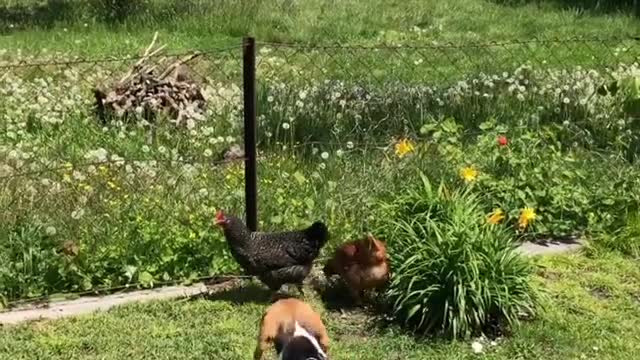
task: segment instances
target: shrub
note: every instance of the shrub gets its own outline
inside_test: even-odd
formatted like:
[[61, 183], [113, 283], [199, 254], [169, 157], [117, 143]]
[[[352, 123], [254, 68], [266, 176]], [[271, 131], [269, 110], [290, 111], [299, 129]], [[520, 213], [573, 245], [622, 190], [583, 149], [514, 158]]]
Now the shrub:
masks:
[[529, 280], [533, 269], [517, 251], [508, 233], [500, 227], [487, 224], [477, 198], [467, 190], [451, 191], [444, 186], [434, 188], [426, 176], [421, 174], [422, 181], [417, 184], [409, 185], [405, 191], [383, 206], [386, 219], [398, 219], [381, 225], [381, 230], [390, 245], [394, 275], [387, 294], [394, 316], [413, 330], [424, 333], [441, 333], [455, 338], [464, 337], [487, 330], [487, 326], [495, 324], [510, 326], [518, 323], [521, 312], [534, 314], [539, 296]]

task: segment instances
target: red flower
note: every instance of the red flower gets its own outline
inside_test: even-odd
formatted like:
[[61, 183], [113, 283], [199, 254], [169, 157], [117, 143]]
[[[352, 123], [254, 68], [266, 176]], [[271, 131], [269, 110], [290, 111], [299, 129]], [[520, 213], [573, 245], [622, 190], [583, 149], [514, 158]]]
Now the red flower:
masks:
[[506, 136], [500, 135], [497, 140], [499, 146], [504, 146], [508, 145], [508, 140]]

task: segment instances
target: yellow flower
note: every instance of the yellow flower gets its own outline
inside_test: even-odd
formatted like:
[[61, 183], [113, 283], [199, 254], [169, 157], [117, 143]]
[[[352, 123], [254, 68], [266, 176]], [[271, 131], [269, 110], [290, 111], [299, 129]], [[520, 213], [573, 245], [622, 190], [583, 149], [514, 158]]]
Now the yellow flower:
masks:
[[520, 229], [522, 230], [526, 229], [531, 222], [535, 220], [537, 216], [534, 209], [529, 207], [525, 207], [521, 212], [518, 222]]
[[499, 224], [505, 217], [504, 211], [502, 209], [498, 208], [493, 210], [493, 212], [489, 214], [487, 218], [487, 222], [490, 224], [495, 225]]
[[395, 146], [395, 152], [397, 156], [401, 157], [401, 158], [414, 151], [415, 149], [414, 145], [407, 139], [401, 139]]
[[466, 182], [470, 182], [475, 181], [479, 173], [477, 170], [472, 167], [465, 167], [460, 170], [460, 175]]

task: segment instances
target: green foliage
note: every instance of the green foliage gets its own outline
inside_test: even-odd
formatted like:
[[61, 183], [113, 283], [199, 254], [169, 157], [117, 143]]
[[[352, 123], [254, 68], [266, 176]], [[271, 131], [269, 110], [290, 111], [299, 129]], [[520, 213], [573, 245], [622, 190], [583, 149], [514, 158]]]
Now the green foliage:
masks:
[[[629, 91], [594, 97], [596, 85], [633, 74], [633, 51], [622, 50], [615, 59], [621, 67], [605, 71], [553, 68], [538, 62], [526, 64], [534, 50], [540, 60], [551, 50], [559, 64], [582, 60], [584, 65], [599, 66], [603, 59], [565, 47], [556, 49], [522, 46], [486, 48], [487, 54], [470, 60], [464, 48], [435, 47], [428, 55], [421, 47], [354, 51], [351, 47], [303, 51], [296, 47], [260, 46], [258, 66], [260, 124], [260, 218], [264, 229], [300, 228], [316, 217], [328, 221], [337, 241], [358, 236], [377, 221], [372, 215], [376, 200], [389, 199], [416, 178], [411, 169], [422, 168], [433, 178], [459, 183], [458, 169], [471, 165], [480, 171], [477, 181], [464, 185], [481, 200], [483, 215], [499, 206], [507, 212], [505, 228], [512, 232], [522, 207], [532, 206], [539, 216], [527, 229], [527, 235], [560, 235], [622, 226], [626, 212], [638, 207], [637, 172], [633, 164], [638, 128], [626, 105]], [[242, 105], [238, 51], [208, 53], [192, 63], [194, 72], [211, 81], [203, 87], [209, 99], [205, 117], [180, 130], [164, 122], [139, 128], [116, 122], [102, 129], [93, 119], [91, 88], [120, 75], [126, 65], [115, 62], [80, 63], [76, 66], [16, 68], [4, 75], [0, 87], [5, 95], [0, 110], [4, 132], [0, 133], [0, 203], [0, 245], [3, 249], [0, 271], [6, 280], [0, 290], [9, 299], [140, 283], [141, 287], [235, 270], [219, 231], [211, 228], [210, 218], [217, 207], [242, 210], [243, 194], [242, 168], [212, 166], [232, 143], [241, 143]], [[203, 44], [211, 48], [211, 38], [223, 32], [237, 37], [256, 30], [259, 39], [301, 38], [308, 40], [329, 37], [317, 34], [318, 24], [304, 34], [308, 15], [323, 11], [319, 26], [350, 41], [432, 44], [433, 36], [445, 35], [438, 19], [429, 18], [432, 8], [421, 13], [396, 10], [410, 21], [387, 19], [379, 23], [355, 13], [378, 12], [384, 1], [372, 5], [353, 1], [317, 5], [288, 1], [138, 1], [94, 0], [68, 7], [69, 2], [51, 1], [62, 13], [46, 23], [66, 34], [47, 38], [47, 48], [57, 37], [84, 50], [88, 39], [75, 43], [76, 31], [93, 36], [103, 23], [122, 23], [131, 38], [112, 42], [139, 50], [149, 43], [145, 37], [135, 37], [135, 30], [155, 21], [169, 46], [191, 45], [198, 32], [207, 33]], [[399, 159], [392, 148], [399, 137], [410, 138], [417, 150]], [[32, 62], [26, 51], [2, 54], [9, 63]], [[337, 11], [326, 12], [326, 6], [347, 8], [348, 20], [334, 27]], [[105, 172], [92, 166], [73, 166], [84, 161], [110, 163]], [[495, 136], [505, 134], [511, 141], [507, 148], [496, 147]], [[17, 34], [29, 23], [9, 18]], [[184, 33], [185, 41], [167, 41], [167, 34]], [[22, 262], [35, 263], [38, 271], [23, 271]], [[416, 9], [417, 0], [400, 4], [400, 9]], [[76, 254], [64, 255], [65, 244], [78, 249]], [[610, 44], [600, 44], [591, 49], [597, 53]], [[260, 18], [257, 24], [246, 23], [245, 18]], [[209, 16], [206, 27], [201, 24], [203, 13]], [[455, 13], [438, 6], [445, 16]], [[464, 35], [470, 18], [464, 17]]]
[[596, 251], [593, 253], [597, 253], [598, 248], [609, 250], [614, 250], [631, 257], [638, 259], [640, 258], [640, 216], [636, 211], [628, 214], [622, 226], [611, 232], [600, 232], [593, 235], [595, 242]]
[[[505, 212], [505, 224], [518, 230], [518, 220], [521, 210], [526, 207], [533, 207], [537, 215], [536, 219], [523, 234], [532, 237], [543, 236], [560, 237], [588, 232], [614, 231], [623, 224], [626, 213], [638, 208], [640, 197], [638, 177], [639, 169], [624, 159], [624, 150], [612, 151], [607, 153], [590, 150], [576, 144], [567, 144], [553, 125], [530, 129], [512, 118], [501, 122], [492, 117], [478, 125], [479, 130], [470, 132], [457, 120], [449, 118], [436, 122], [426, 122], [420, 132], [432, 143], [446, 163], [439, 166], [453, 166], [454, 171], [470, 165], [479, 172], [478, 179], [468, 184], [472, 191], [483, 199], [484, 210], [488, 213], [497, 208]], [[499, 145], [498, 137], [504, 137], [507, 145]]]
[[419, 182], [410, 184], [393, 200], [383, 205], [388, 222], [382, 225], [380, 230], [390, 246], [394, 275], [387, 294], [395, 315], [407, 325], [419, 332], [441, 332], [454, 337], [466, 337], [488, 329], [488, 325], [497, 323], [507, 326], [517, 324], [521, 312], [535, 313], [539, 294], [530, 281], [533, 268], [515, 249], [513, 240], [506, 230], [497, 226], [487, 225], [478, 198], [467, 190], [450, 190], [443, 185], [435, 189], [424, 175]]
[[[534, 280], [543, 282], [550, 293], [545, 308], [534, 321], [524, 322], [509, 338], [491, 339], [473, 339], [484, 345], [482, 354], [474, 353], [469, 341], [441, 341], [413, 336], [395, 325], [375, 327], [376, 320], [359, 313], [332, 311], [310, 292], [305, 300], [320, 313], [331, 337], [331, 358], [348, 360], [367, 360], [394, 359], [465, 360], [491, 359], [496, 360], [607, 358], [612, 359], [635, 359], [638, 353], [637, 330], [640, 325], [640, 313], [637, 309], [637, 297], [640, 286], [640, 270], [637, 261], [609, 253], [601, 258], [593, 259], [582, 256], [561, 256], [539, 259], [543, 267]], [[261, 299], [268, 296], [261, 287], [249, 284], [200, 299], [189, 301], [161, 301], [123, 306], [106, 312], [52, 321], [0, 328], [0, 359], [40, 359], [59, 360], [99, 358], [104, 360], [141, 359], [170, 360], [202, 359], [245, 360], [255, 347], [255, 331], [267, 304], [247, 300]], [[606, 290], [594, 296], [593, 288]]]
[[[139, 207], [116, 208], [107, 210], [106, 216], [119, 216], [114, 222], [100, 221], [99, 218], [71, 220], [69, 224], [47, 225], [37, 225], [38, 219], [25, 218], [22, 223], [4, 224], [0, 240], [3, 250], [0, 254], [0, 293], [8, 300], [46, 296], [59, 292], [72, 292], [101, 291], [107, 288], [127, 286], [151, 287], [155, 284], [176, 281], [191, 280], [200, 276], [211, 274], [231, 273], [237, 269], [229, 254], [221, 233], [210, 224], [211, 211], [205, 210], [188, 211], [181, 207], [175, 207], [171, 217], [153, 205], [142, 201]], [[84, 216], [88, 218], [95, 209], [88, 207]]]
[[123, 22], [128, 18], [133, 15], [141, 17], [147, 2], [147, 0], [90, 0], [89, 2], [98, 19], [107, 23], [119, 23]]

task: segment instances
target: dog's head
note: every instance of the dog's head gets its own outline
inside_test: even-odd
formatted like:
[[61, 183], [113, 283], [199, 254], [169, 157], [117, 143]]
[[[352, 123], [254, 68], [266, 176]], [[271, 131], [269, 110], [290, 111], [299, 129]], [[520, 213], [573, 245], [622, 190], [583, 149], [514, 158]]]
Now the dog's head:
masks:
[[289, 326], [280, 326], [275, 341], [275, 348], [280, 360], [328, 360], [327, 354], [322, 349], [318, 341], [317, 337], [297, 322], [295, 322]]

